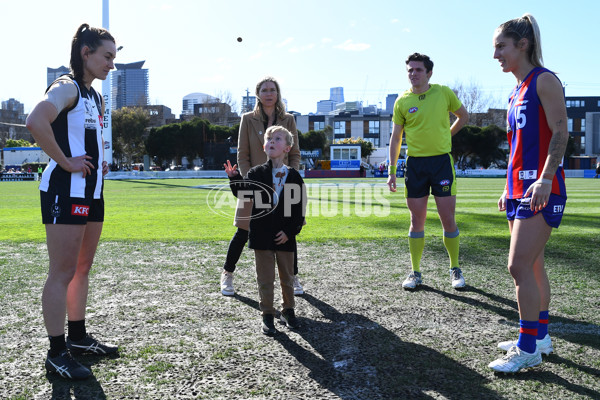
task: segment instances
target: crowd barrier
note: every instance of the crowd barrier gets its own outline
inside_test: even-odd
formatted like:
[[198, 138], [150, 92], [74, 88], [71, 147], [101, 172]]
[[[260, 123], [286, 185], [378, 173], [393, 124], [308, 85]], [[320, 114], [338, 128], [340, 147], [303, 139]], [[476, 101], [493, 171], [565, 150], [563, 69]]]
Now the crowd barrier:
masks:
[[[109, 180], [148, 179], [187, 179], [210, 178], [228, 178], [224, 170], [205, 170], [197, 171], [191, 170], [187, 171], [112, 171], [104, 178]], [[456, 177], [506, 177], [506, 170], [500, 169], [468, 169], [466, 170], [456, 170]], [[570, 170], [565, 170], [566, 177], [571, 178], [591, 178], [595, 175], [595, 171], [591, 169], [587, 170]], [[305, 177], [305, 171], [301, 169], [300, 173], [302, 177]], [[385, 171], [383, 177], [387, 177], [387, 171]], [[14, 175], [29, 175], [27, 174], [11, 174]], [[35, 178], [21, 180], [34, 180]], [[28, 174], [32, 176], [38, 174]], [[397, 176], [401, 177], [400, 172]], [[378, 177], [379, 173], [374, 176]]]
[[0, 173], [0, 181], [33, 181], [37, 180], [38, 173]]

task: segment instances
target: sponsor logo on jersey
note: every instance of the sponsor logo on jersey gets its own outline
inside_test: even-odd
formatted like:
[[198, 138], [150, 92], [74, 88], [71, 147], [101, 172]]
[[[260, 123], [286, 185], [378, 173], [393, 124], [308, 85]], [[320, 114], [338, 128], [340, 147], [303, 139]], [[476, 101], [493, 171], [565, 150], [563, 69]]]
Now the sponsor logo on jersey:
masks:
[[71, 215], [80, 216], [88, 216], [89, 212], [89, 206], [72, 204], [74, 205], [72, 205]]
[[531, 197], [527, 198], [522, 198], [520, 202], [518, 207], [523, 210], [529, 210], [531, 209], [530, 205], [531, 201]]
[[450, 184], [450, 180], [446, 180], [448, 179], [440, 181], [440, 185], [445, 186], [449, 185]]
[[564, 209], [564, 205], [555, 205], [553, 208], [553, 212], [556, 214], [560, 214], [562, 213]]
[[58, 203], [54, 203], [51, 207], [50, 212], [53, 217], [59, 217], [61, 213], [61, 209]]
[[418, 109], [418, 107], [411, 107], [408, 111], [410, 112], [408, 113], [412, 113], [411, 114], [416, 112]]
[[99, 119], [94, 115], [96, 111], [95, 112], [96, 107], [95, 103], [87, 98], [84, 98], [84, 104], [86, 115], [84, 122], [84, 128], [93, 130], [97, 128], [97, 126]]
[[537, 179], [537, 170], [522, 170], [520, 171], [519, 172], [519, 180]]
[[426, 96], [426, 94], [423, 94], [418, 97], [419, 99], [419, 100], [423, 101], [421, 100], [425, 100]]

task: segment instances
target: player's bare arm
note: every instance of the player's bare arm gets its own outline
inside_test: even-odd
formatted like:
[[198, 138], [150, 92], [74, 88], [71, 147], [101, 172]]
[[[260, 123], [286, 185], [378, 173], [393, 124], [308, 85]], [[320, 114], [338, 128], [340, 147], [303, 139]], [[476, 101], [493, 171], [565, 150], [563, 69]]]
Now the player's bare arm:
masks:
[[[389, 161], [391, 166], [397, 165], [397, 161], [399, 156], [402, 140], [403, 132], [403, 125], [398, 125], [394, 123], [393, 128], [392, 135], [390, 139], [389, 156]], [[396, 192], [396, 178], [395, 174], [389, 174], [387, 183], [390, 191]]]
[[564, 100], [563, 89], [559, 81], [551, 73], [544, 73], [538, 78], [537, 92], [545, 112], [548, 124], [552, 132], [552, 136], [549, 146], [548, 155], [541, 178], [552, 179], [562, 160], [565, 152], [568, 140], [567, 118], [567, 114]]
[[526, 198], [531, 193], [531, 208], [537, 212], [546, 206], [552, 189], [552, 181], [557, 170], [563, 158], [567, 143], [568, 137], [567, 122], [567, 115], [564, 100], [562, 87], [559, 81], [550, 73], [544, 73], [538, 79], [537, 88], [537, 92], [544, 110], [548, 124], [552, 132], [552, 137], [549, 144], [548, 154], [545, 163], [543, 171], [540, 175], [540, 179], [530, 186], [525, 195]]

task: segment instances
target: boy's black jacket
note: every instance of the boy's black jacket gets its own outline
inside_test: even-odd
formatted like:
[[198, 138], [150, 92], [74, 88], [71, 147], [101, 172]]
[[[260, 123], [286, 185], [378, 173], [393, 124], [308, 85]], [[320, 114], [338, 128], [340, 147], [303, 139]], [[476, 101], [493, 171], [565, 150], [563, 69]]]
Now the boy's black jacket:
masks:
[[[230, 187], [233, 193], [237, 198], [240, 191], [245, 191], [243, 197], [255, 200], [253, 206], [249, 234], [249, 248], [259, 250], [296, 251], [296, 235], [300, 233], [303, 225], [306, 201], [306, 191], [303, 180], [297, 170], [288, 166], [288, 175], [277, 204], [273, 211], [272, 198], [274, 194], [273, 187], [272, 161], [268, 159], [266, 163], [251, 168], [245, 180], [240, 174], [230, 178]], [[281, 230], [288, 236], [288, 241], [281, 245], [275, 245], [275, 236]], [[255, 195], [250, 195], [249, 191]]]

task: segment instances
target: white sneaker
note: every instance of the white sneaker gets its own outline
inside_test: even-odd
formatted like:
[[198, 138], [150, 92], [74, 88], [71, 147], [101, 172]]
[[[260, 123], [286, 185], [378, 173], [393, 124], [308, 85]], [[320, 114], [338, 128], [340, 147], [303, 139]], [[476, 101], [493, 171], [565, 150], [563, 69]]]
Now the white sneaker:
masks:
[[221, 275], [220, 282], [221, 291], [222, 295], [227, 296], [233, 296], [235, 293], [233, 285], [233, 273], [224, 270]]
[[465, 280], [462, 274], [462, 272], [460, 268], [455, 267], [450, 270], [450, 273], [452, 281], [452, 287], [455, 289], [460, 289], [465, 287]]
[[417, 286], [422, 284], [422, 277], [420, 272], [412, 271], [404, 281], [403, 280], [402, 287], [407, 290], [412, 290], [416, 288]]
[[521, 369], [534, 367], [542, 363], [541, 353], [538, 349], [533, 353], [528, 353], [513, 345], [508, 351], [506, 355], [490, 363], [488, 367], [497, 372], [511, 373], [515, 373], [521, 370]]
[[[550, 336], [547, 333], [544, 338], [540, 340], [536, 340], [536, 347], [539, 352], [544, 355], [548, 355], [553, 352], [553, 348]], [[507, 351], [512, 347], [517, 345], [517, 340], [513, 340], [511, 341], [506, 341], [498, 343], [498, 348]]]
[[293, 285], [294, 291], [294, 295], [302, 295], [305, 293], [303, 288], [298, 279], [297, 275], [294, 275]]

